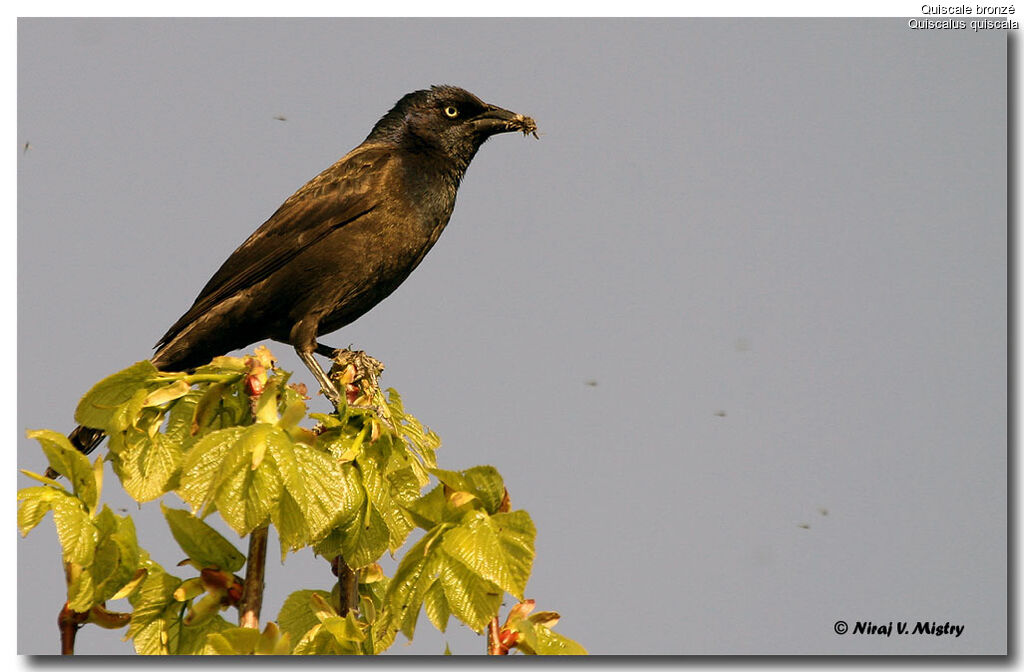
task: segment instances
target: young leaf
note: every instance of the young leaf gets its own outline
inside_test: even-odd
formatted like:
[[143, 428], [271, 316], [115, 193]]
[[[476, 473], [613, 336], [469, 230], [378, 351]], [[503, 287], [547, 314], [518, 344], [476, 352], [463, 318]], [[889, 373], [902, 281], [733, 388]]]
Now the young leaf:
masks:
[[388, 548], [393, 551], [400, 547], [414, 526], [406, 514], [403, 504], [411, 503], [419, 493], [419, 486], [411, 470], [407, 469], [402, 472], [385, 473], [386, 461], [376, 451], [369, 450], [355, 459], [368, 497], [386, 525], [389, 537]]
[[131, 366], [102, 380], [92, 387], [80, 401], [75, 412], [75, 421], [87, 427], [102, 429], [108, 429], [115, 424], [123, 424], [123, 419], [115, 422], [115, 416], [122, 412], [122, 408], [131, 402], [141, 390], [142, 396], [137, 399], [140, 408], [148, 393], [147, 386], [159, 380], [160, 373], [150, 361], [145, 360]]
[[527, 513], [523, 511], [488, 516], [479, 510], [468, 514], [464, 523], [447, 532], [442, 542], [443, 548], [447, 553], [483, 578], [492, 582], [521, 600], [531, 571], [534, 552], [535, 529]]
[[114, 471], [128, 494], [141, 503], [155, 499], [176, 487], [183, 456], [182, 450], [178, 444], [159, 433], [151, 436], [146, 432], [131, 428], [125, 431], [110, 435], [108, 455]]
[[441, 632], [445, 632], [451, 611], [441, 581], [438, 580], [433, 582], [424, 595], [424, 610], [432, 624]]
[[75, 565], [70, 575], [71, 580], [68, 585], [68, 609], [79, 612], [88, 612], [95, 602], [95, 585], [92, 573], [89, 569]]
[[27, 535], [53, 507], [53, 503], [57, 498], [67, 496], [62, 487], [34, 486], [18, 490], [18, 526], [22, 536]]
[[362, 513], [346, 525], [342, 526], [341, 552], [350, 566], [359, 567], [369, 564], [377, 560], [387, 548], [390, 537], [390, 532], [384, 519], [371, 502], [365, 501]]
[[320, 624], [320, 619], [317, 618], [312, 598], [315, 593], [324, 599], [329, 599], [329, 594], [322, 591], [306, 590], [300, 590], [292, 593], [288, 596], [283, 604], [276, 620], [282, 631], [291, 637], [292, 641], [300, 642], [311, 629]]
[[191, 391], [191, 385], [183, 379], [179, 379], [165, 386], [159, 387], [148, 394], [141, 403], [145, 407], [159, 406], [168, 402], [179, 399], [187, 394]]
[[65, 435], [49, 430], [36, 430], [27, 432], [27, 437], [36, 439], [40, 444], [52, 468], [69, 479], [75, 493], [91, 512], [97, 506], [99, 493], [92, 465], [86, 456], [75, 449]]
[[202, 653], [208, 655], [248, 655], [253, 653], [261, 635], [260, 631], [254, 628], [232, 627], [220, 631], [208, 634], [204, 648]]
[[263, 423], [246, 427], [233, 448], [233, 469], [227, 472], [216, 491], [214, 501], [225, 522], [240, 535], [244, 535], [268, 521], [280, 498], [283, 488], [283, 481], [272, 453], [266, 453], [257, 468], [252, 468], [254, 451], [267, 446], [269, 442], [290, 441], [281, 429]]
[[471, 492], [483, 501], [486, 511], [492, 515], [496, 513], [504, 495], [504, 486], [503, 479], [495, 468], [491, 466], [477, 466], [461, 472], [471, 487]]
[[445, 527], [440, 527], [428, 533], [406, 552], [388, 586], [386, 601], [395, 624], [408, 639], [412, 640], [421, 605], [430, 586], [436, 580], [441, 560], [436, 550], [440, 544], [433, 543], [445, 532]]
[[254, 651], [255, 655], [288, 655], [291, 651], [290, 635], [286, 634], [282, 634], [277, 625], [273, 622], [268, 622], [265, 627], [264, 630], [256, 644]]
[[206, 508], [213, 500], [225, 476], [239, 466], [244, 454], [235, 448], [237, 441], [246, 430], [246, 427], [231, 427], [211, 432], [195, 443], [183, 457], [178, 493], [192, 508], [195, 513]]
[[169, 607], [175, 607], [180, 611], [181, 605], [174, 598], [174, 592], [182, 583], [181, 579], [168, 574], [156, 563], [146, 559], [143, 564], [147, 572], [145, 578], [137, 591], [129, 596], [129, 601], [134, 608], [128, 630], [125, 638], [137, 638], [141, 632], [162, 618]]
[[349, 642], [359, 643], [365, 639], [365, 635], [362, 630], [353, 612], [349, 612], [346, 617], [335, 616], [329, 617], [322, 622], [322, 627], [329, 632], [337, 641], [342, 646]]
[[586, 649], [577, 642], [554, 631], [547, 626], [529, 621], [523, 621], [515, 628], [524, 635], [519, 641], [518, 648], [527, 654], [538, 655], [587, 655]]
[[115, 593], [108, 599], [113, 600], [125, 598], [133, 594], [138, 587], [142, 584], [148, 574], [148, 570], [144, 567], [140, 567], [136, 572], [130, 581], [126, 583]]
[[63, 551], [64, 562], [72, 562], [84, 567], [88, 567], [92, 564], [98, 539], [98, 531], [92, 521], [81, 500], [65, 494], [63, 497], [55, 498], [53, 502], [54, 519], [57, 532]]
[[461, 563], [442, 553], [438, 554], [446, 560], [441, 563], [439, 580], [452, 614], [476, 632], [481, 632], [490, 620], [496, 617], [501, 604], [503, 591], [492, 582], [484, 579]]
[[346, 617], [340, 617], [319, 593], [313, 592], [310, 596], [310, 604], [318, 623], [305, 633], [294, 649], [294, 654], [307, 655], [345, 655], [362, 654], [361, 644], [366, 638], [366, 634], [353, 612], [349, 612]]
[[443, 484], [449, 488], [450, 490], [472, 492], [473, 488], [470, 482], [461, 473], [437, 468], [427, 470], [433, 475]]
[[438, 485], [420, 498], [412, 502], [405, 507], [416, 525], [426, 530], [430, 530], [445, 519], [447, 508], [447, 500], [444, 494], [442, 485]]
[[140, 550], [137, 543], [134, 525], [130, 517], [116, 515], [105, 505], [93, 522], [99, 531], [99, 538], [93, 563], [89, 570], [95, 583], [95, 602], [100, 603], [113, 598], [135, 579], [140, 568]]
[[355, 516], [359, 503], [358, 485], [339, 463], [328, 454], [299, 443], [294, 443], [283, 431], [268, 445], [281, 474], [285, 489], [299, 509], [308, 528], [308, 536], [302, 543], [307, 544], [326, 535], [339, 519], [347, 519]]
[[164, 654], [197, 654], [202, 652], [209, 635], [233, 627], [219, 615], [214, 615], [193, 626], [187, 626], [183, 624], [184, 611], [182, 603], [174, 599], [174, 592], [182, 581], [166, 573], [158, 564], [146, 559], [147, 576], [138, 590], [128, 597], [134, 609], [125, 639], [132, 639], [136, 652], [143, 655]]
[[179, 546], [198, 567], [210, 567], [232, 572], [238, 571], [245, 564], [245, 556], [217, 531], [202, 521], [196, 518], [187, 510], [173, 509], [160, 505], [173, 535]]

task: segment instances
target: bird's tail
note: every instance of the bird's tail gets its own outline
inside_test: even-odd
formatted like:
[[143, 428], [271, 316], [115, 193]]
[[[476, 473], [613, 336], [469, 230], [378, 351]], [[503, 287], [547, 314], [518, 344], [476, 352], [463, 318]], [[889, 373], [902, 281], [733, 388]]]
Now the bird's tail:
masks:
[[[105, 433], [101, 430], [82, 426], [78, 426], [69, 434], [68, 439], [77, 450], [83, 454], [87, 455], [93, 451], [105, 437]], [[54, 479], [60, 475], [50, 466], [45, 473], [45, 477]]]

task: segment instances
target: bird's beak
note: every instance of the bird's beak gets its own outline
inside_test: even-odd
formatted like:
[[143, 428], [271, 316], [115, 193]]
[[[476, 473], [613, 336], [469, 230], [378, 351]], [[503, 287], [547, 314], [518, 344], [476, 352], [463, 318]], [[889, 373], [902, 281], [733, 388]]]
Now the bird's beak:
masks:
[[473, 124], [478, 131], [488, 136], [493, 134], [516, 131], [521, 131], [524, 135], [532, 134], [537, 138], [537, 124], [532, 118], [501, 108], [489, 105], [486, 110], [473, 119]]

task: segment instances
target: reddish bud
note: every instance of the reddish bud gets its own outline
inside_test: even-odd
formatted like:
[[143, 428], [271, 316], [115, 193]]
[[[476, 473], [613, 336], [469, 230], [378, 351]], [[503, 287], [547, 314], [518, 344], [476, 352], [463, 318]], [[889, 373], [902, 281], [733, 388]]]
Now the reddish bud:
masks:
[[245, 389], [247, 394], [252, 397], [259, 397], [264, 391], [267, 379], [266, 370], [252, 359], [247, 362], [254, 365], [251, 369], [249, 374], [245, 377]]
[[520, 633], [516, 631], [507, 629], [502, 629], [499, 633], [498, 637], [501, 648], [500, 653], [505, 656], [511, 648], [515, 647], [519, 639]]

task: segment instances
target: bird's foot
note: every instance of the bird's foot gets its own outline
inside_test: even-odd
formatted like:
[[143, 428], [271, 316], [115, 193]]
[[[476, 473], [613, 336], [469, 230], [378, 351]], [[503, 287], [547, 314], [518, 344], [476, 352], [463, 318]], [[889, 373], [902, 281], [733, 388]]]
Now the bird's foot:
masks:
[[312, 353], [296, 348], [296, 352], [305, 364], [319, 384], [321, 389], [321, 393], [331, 402], [334, 407], [336, 412], [340, 412], [344, 406], [343, 397], [328, 375], [316, 360]]
[[383, 419], [389, 419], [390, 415], [383, 404], [378, 379], [385, 367], [380, 361], [368, 355], [363, 351], [347, 349], [334, 350], [333, 363], [328, 376], [344, 392], [346, 401], [350, 407], [370, 409]]

